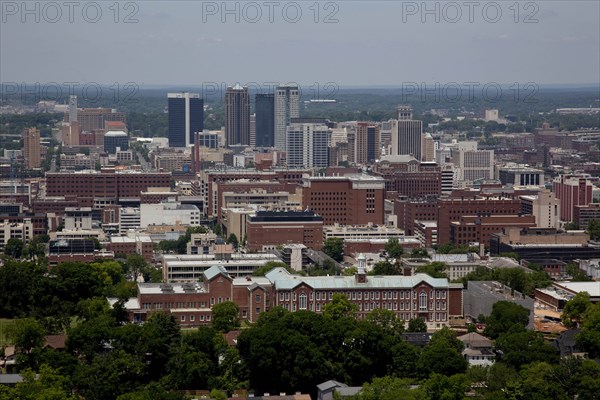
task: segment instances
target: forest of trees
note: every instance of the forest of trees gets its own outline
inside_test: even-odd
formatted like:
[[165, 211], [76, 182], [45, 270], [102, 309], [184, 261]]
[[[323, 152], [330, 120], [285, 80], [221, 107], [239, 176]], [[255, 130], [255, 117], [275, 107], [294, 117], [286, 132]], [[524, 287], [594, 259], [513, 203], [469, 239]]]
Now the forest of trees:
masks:
[[[512, 303], [498, 301], [486, 322], [485, 334], [496, 340], [497, 363], [491, 367], [469, 367], [461, 353], [463, 346], [452, 331], [444, 328], [434, 334], [429, 344], [422, 348], [411, 345], [402, 336], [405, 324], [389, 310], [373, 310], [364, 321], [355, 319], [356, 307], [342, 295], [337, 295], [321, 314], [308, 311], [290, 312], [278, 307], [262, 314], [256, 323], [242, 325], [236, 348], [227, 344], [222, 333], [241, 327], [236, 304], [225, 302], [215, 307], [211, 326], [182, 330], [172, 315], [156, 311], [144, 324], [129, 324], [122, 302], [135, 293], [135, 287], [124, 278], [135, 268], [135, 262], [71, 263], [61, 264], [48, 273], [46, 267], [33, 261], [25, 262], [6, 259], [0, 270], [0, 318], [14, 318], [9, 333], [10, 341], [17, 347], [17, 370], [26, 380], [13, 389], [0, 386], [0, 399], [118, 399], [122, 400], [181, 399], [183, 390], [204, 389], [231, 393], [237, 389], [247, 389], [256, 393], [303, 392], [315, 394], [317, 384], [333, 378], [353, 386], [368, 383], [355, 399], [462, 399], [467, 392], [483, 399], [567, 399], [577, 395], [578, 400], [594, 399], [600, 388], [600, 367], [595, 362], [581, 359], [559, 359], [557, 351], [535, 332], [526, 330], [528, 311]], [[582, 329], [577, 342], [593, 357], [600, 357], [600, 305], [594, 305], [584, 296], [578, 296], [567, 308], [570, 321]], [[66, 350], [55, 350], [43, 346], [44, 334], [68, 334]], [[409, 331], [423, 331], [425, 327], [421, 320], [412, 320], [408, 325]], [[105, 296], [121, 298], [112, 308]]]

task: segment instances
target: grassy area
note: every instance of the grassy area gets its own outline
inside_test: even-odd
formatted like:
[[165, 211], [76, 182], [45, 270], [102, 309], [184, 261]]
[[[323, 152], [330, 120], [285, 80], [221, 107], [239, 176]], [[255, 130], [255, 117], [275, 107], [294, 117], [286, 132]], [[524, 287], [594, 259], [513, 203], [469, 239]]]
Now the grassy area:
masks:
[[7, 319], [0, 319], [0, 347], [9, 344], [7, 334], [8, 328], [13, 322], [13, 320]]

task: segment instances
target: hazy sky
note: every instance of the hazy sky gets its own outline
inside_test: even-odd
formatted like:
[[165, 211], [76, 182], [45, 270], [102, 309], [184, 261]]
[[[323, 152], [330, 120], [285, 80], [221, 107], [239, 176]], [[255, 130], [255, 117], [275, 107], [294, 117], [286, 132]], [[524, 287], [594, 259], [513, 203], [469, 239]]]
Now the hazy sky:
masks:
[[232, 14], [225, 14], [222, 2], [185, 1], [75, 2], [71, 17], [63, 0], [52, 3], [28, 1], [32, 13], [27, 14], [20, 1], [0, 0], [0, 82], [77, 82], [124, 83], [132, 81], [142, 87], [150, 85], [199, 85], [209, 82], [297, 82], [302, 84], [334, 82], [340, 85], [381, 85], [398, 86], [406, 82], [480, 82], [519, 83], [534, 82], [539, 84], [600, 82], [600, 1], [540, 1], [516, 3], [512, 1], [426, 2], [431, 14], [425, 14], [423, 2], [390, 1], [280, 2], [226, 2]]

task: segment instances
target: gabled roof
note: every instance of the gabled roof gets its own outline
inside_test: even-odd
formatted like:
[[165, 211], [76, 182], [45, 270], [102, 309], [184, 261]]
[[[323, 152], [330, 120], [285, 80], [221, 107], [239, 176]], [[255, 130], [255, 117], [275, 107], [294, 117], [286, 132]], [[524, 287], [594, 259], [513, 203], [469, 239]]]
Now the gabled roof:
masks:
[[45, 342], [44, 346], [47, 347], [54, 349], [63, 349], [67, 346], [65, 345], [67, 337], [66, 335], [65, 335], [49, 335], [45, 336]]
[[492, 341], [484, 336], [475, 332], [471, 332], [464, 335], [458, 336], [457, 339], [463, 342], [466, 347], [479, 348], [489, 348], [493, 347]]
[[274, 284], [277, 289], [284, 290], [291, 290], [302, 284], [304, 284], [316, 290], [323, 289], [336, 289], [340, 290], [349, 289], [385, 289], [412, 288], [424, 283], [435, 288], [445, 288], [449, 287], [447, 278], [433, 278], [425, 274], [417, 274], [413, 276], [369, 276], [365, 283], [357, 282], [354, 276], [311, 276], [307, 277], [295, 275], [292, 275], [284, 269], [278, 268], [269, 272], [266, 276]]
[[222, 274], [226, 277], [231, 280], [231, 278], [224, 267], [220, 265], [216, 266], [213, 266], [208, 269], [203, 273], [207, 281], [209, 281]]
[[329, 389], [337, 388], [348, 387], [348, 385], [339, 382], [334, 380], [329, 380], [317, 385], [317, 389], [320, 391], [331, 390]]

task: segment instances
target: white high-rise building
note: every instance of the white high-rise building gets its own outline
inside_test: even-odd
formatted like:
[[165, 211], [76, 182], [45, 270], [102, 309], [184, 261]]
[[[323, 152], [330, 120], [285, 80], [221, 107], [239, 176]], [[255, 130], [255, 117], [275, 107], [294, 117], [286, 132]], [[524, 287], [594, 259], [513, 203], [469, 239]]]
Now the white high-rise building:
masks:
[[292, 118], [299, 118], [299, 88], [296, 86], [280, 86], [275, 89], [274, 112], [275, 130], [274, 147], [279, 150], [286, 151], [287, 145], [287, 133], [286, 129]]
[[69, 122], [77, 122], [78, 120], [77, 98], [77, 96], [73, 95], [72, 95], [69, 98], [68, 113], [69, 111]]
[[477, 142], [471, 141], [467, 141], [465, 142], [459, 142], [457, 154], [453, 155], [453, 162], [458, 166], [460, 173], [459, 180], [462, 181], [472, 182], [478, 180], [487, 180], [494, 179], [494, 150], [478, 150]]
[[301, 124], [290, 124], [287, 128], [287, 163], [288, 167], [308, 168], [323, 168], [329, 166], [329, 145], [331, 138], [331, 130], [325, 125], [319, 124], [303, 123]]
[[392, 134], [391, 143], [391, 155], [411, 155], [418, 160], [421, 160], [422, 149], [422, 121], [418, 120], [413, 120], [412, 108], [409, 106], [398, 106], [398, 120], [391, 120], [391, 130]]

